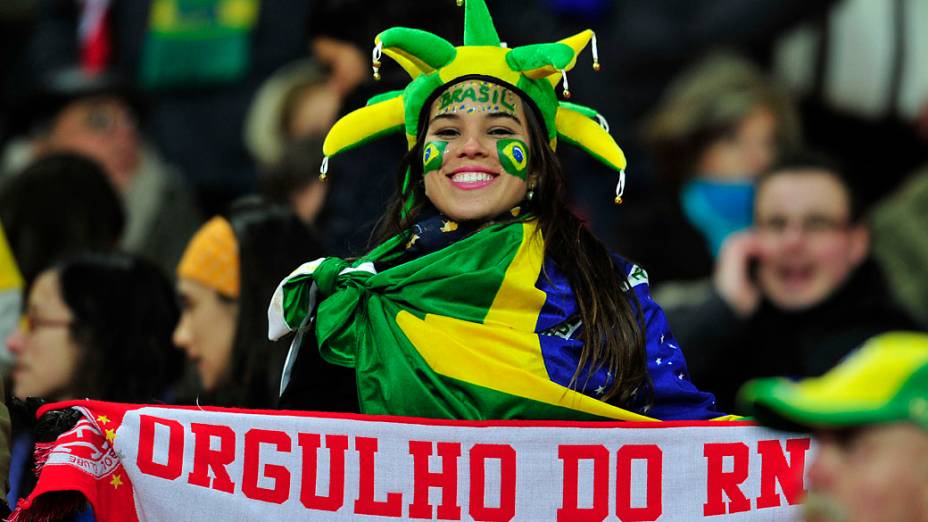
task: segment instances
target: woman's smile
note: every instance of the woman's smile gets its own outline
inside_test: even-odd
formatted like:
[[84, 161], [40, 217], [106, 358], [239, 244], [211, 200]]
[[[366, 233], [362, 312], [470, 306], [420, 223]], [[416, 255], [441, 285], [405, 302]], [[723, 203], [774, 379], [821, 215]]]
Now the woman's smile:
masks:
[[450, 172], [446, 176], [454, 187], [463, 190], [475, 190], [484, 188], [491, 185], [499, 175], [499, 172], [489, 168], [477, 165], [470, 165], [457, 168]]

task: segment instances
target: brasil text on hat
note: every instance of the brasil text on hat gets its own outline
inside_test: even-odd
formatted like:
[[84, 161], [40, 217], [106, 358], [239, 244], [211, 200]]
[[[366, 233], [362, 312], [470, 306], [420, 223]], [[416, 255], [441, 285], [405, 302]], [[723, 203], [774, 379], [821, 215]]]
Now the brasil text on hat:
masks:
[[[371, 98], [365, 107], [349, 113], [334, 124], [324, 141], [321, 177], [325, 179], [329, 158], [387, 134], [404, 130], [409, 150], [415, 146], [420, 117], [430, 101], [450, 85], [469, 79], [488, 81], [501, 85], [519, 94], [540, 116], [552, 150], [560, 140], [577, 146], [619, 174], [615, 202], [620, 203], [624, 185], [625, 155], [610, 135], [604, 118], [593, 109], [558, 99], [555, 88], [561, 82], [565, 99], [570, 97], [567, 74], [575, 65], [578, 55], [592, 40], [593, 46], [593, 69], [599, 70], [595, 34], [589, 29], [558, 42], [529, 45], [508, 49], [500, 40], [484, 0], [457, 0], [465, 9], [464, 45], [456, 47], [443, 38], [422, 30], [402, 27], [390, 28], [376, 36], [372, 59], [375, 78], [379, 78], [382, 54], [392, 57], [413, 79], [405, 89], [385, 93]], [[405, 195], [409, 187], [408, 172], [402, 189]]]
[[794, 382], [781, 378], [757, 379], [746, 384], [739, 393], [739, 404], [743, 410], [764, 424], [787, 429], [811, 430], [848, 427], [869, 424], [910, 421], [928, 430], [928, 334], [909, 332], [895, 332], [879, 335], [869, 340], [856, 352], [823, 376]]

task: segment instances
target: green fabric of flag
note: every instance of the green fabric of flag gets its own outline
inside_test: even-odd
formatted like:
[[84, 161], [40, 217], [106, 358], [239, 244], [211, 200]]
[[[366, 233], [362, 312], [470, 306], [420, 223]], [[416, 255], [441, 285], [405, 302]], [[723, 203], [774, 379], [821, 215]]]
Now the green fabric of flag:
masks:
[[535, 285], [542, 272], [544, 243], [533, 218], [502, 224], [494, 224], [441, 249], [411, 260], [402, 259], [403, 251], [417, 239], [412, 232], [395, 237], [353, 263], [332, 257], [304, 265], [282, 283], [271, 304], [271, 315], [277, 314], [290, 330], [299, 327], [309, 310], [311, 284], [315, 282], [321, 299], [316, 312], [315, 332], [321, 354], [328, 362], [356, 368], [361, 409], [363, 413], [461, 419], [597, 419], [654, 420], [611, 405], [555, 383], [548, 377], [535, 328], [540, 310], [545, 302], [545, 293]]

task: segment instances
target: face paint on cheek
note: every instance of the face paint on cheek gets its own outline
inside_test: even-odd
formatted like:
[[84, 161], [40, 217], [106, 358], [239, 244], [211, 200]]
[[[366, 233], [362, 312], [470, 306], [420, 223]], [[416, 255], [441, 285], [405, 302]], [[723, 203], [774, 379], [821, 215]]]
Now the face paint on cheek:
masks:
[[497, 146], [500, 162], [504, 170], [509, 174], [525, 180], [527, 175], [529, 160], [528, 149], [527, 144], [520, 140], [516, 139], [506, 139], [497, 141]]
[[424, 145], [422, 158], [423, 164], [423, 175], [426, 175], [431, 172], [439, 170], [443, 163], [443, 158], [445, 149], [448, 143], [445, 141], [429, 141]]

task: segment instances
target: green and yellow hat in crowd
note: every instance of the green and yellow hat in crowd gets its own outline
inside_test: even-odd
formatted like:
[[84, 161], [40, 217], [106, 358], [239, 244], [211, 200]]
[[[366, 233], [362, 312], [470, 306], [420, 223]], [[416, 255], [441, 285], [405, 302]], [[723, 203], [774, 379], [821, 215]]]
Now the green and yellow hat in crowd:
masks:
[[750, 381], [739, 393], [739, 404], [745, 412], [755, 417], [760, 423], [780, 428], [805, 431], [849, 427], [872, 424], [910, 421], [928, 430], [928, 334], [909, 332], [895, 332], [880, 335], [869, 340], [856, 352], [823, 376], [794, 382], [780, 378], [769, 378]]
[[415, 145], [420, 116], [431, 101], [449, 85], [468, 79], [491, 81], [519, 93], [541, 116], [550, 145], [554, 150], [560, 140], [579, 147], [619, 174], [616, 202], [621, 202], [626, 162], [624, 154], [610, 134], [604, 118], [593, 109], [558, 99], [555, 87], [561, 82], [563, 98], [570, 98], [567, 74], [575, 65], [578, 55], [593, 40], [593, 69], [600, 70], [594, 32], [587, 30], [560, 41], [508, 48], [501, 42], [484, 0], [457, 0], [458, 5], [464, 5], [465, 13], [463, 46], [456, 47], [443, 38], [423, 30], [401, 27], [387, 29], [376, 36], [372, 59], [374, 75], [378, 80], [382, 54], [389, 56], [409, 74], [412, 80], [405, 89], [385, 93], [371, 98], [365, 107], [351, 112], [335, 123], [326, 137], [323, 147], [324, 158], [321, 173], [324, 180], [329, 158], [391, 133], [405, 132], [409, 150]]

